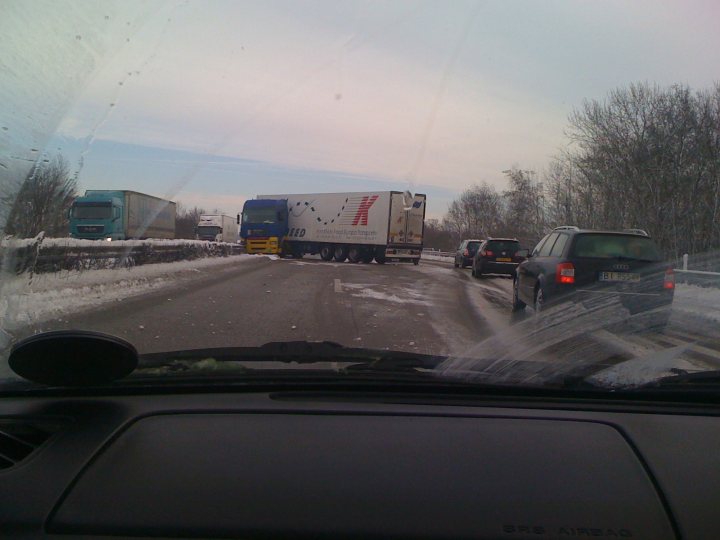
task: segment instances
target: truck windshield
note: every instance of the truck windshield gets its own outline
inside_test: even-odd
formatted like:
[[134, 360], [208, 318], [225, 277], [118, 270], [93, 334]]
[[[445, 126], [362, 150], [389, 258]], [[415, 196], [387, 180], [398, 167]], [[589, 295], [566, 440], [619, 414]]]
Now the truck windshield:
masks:
[[243, 223], [264, 223], [269, 224], [277, 222], [276, 208], [254, 208], [243, 210]]
[[221, 228], [217, 226], [198, 226], [197, 229], [197, 234], [200, 236], [215, 236], [221, 233]]
[[112, 214], [111, 203], [77, 203], [73, 206], [72, 217], [79, 219], [109, 219]]

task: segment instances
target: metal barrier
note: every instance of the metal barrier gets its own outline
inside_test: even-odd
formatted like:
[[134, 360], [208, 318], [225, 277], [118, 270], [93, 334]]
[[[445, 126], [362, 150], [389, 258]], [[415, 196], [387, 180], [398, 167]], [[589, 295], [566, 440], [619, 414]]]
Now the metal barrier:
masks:
[[242, 247], [238, 244], [192, 241], [126, 241], [112, 242], [96, 241], [68, 242], [64, 245], [54, 239], [47, 241], [40, 239], [36, 242], [18, 241], [4, 241], [0, 253], [0, 267], [6, 272], [21, 273], [47, 273], [60, 271], [116, 268], [131, 267], [145, 264], [171, 262], [208, 257], [222, 257], [242, 253]]

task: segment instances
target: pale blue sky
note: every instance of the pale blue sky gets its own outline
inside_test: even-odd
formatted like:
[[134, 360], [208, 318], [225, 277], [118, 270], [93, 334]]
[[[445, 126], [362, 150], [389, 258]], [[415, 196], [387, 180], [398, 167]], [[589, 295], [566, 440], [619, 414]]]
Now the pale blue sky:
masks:
[[136, 189], [234, 213], [243, 200], [272, 186], [283, 192], [405, 188], [429, 193], [429, 213], [439, 218], [454, 195], [475, 181], [487, 181], [503, 189], [502, 171], [515, 164], [539, 171], [568, 143], [563, 133], [569, 113], [585, 99], [601, 98], [614, 88], [642, 80], [663, 85], [682, 83], [701, 90], [720, 78], [720, 4], [712, 1], [425, 1], [260, 1], [76, 2], [5, 1], [0, 22], [0, 69], [8, 75], [0, 90], [0, 142], [1, 182], [38, 147], [53, 152], [59, 145], [74, 165], [83, 154], [82, 188]]

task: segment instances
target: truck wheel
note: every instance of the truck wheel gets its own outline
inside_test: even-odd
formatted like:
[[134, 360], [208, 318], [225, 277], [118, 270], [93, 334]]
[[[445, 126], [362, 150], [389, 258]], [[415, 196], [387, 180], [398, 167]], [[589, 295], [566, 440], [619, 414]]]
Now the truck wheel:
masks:
[[333, 258], [334, 252], [334, 246], [325, 244], [321, 247], [320, 252], [320, 256], [323, 261], [329, 261]]
[[386, 261], [386, 256], [385, 252], [386, 248], [384, 246], [380, 246], [375, 249], [374, 257], [377, 264], [384, 264]]
[[362, 256], [361, 248], [357, 246], [351, 246], [348, 251], [348, 255], [347, 256], [348, 260], [352, 263], [360, 263]]
[[338, 262], [343, 262], [347, 259], [348, 255], [348, 249], [344, 246], [336, 246], [334, 251], [334, 255], [333, 258]]
[[370, 249], [366, 249], [363, 251], [362, 258], [362, 262], [366, 264], [368, 264], [372, 263], [374, 255], [372, 250]]

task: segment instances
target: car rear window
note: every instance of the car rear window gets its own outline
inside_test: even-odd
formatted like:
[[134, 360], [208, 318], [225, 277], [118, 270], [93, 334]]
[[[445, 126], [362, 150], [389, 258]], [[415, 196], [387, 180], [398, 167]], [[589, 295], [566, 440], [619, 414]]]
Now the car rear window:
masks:
[[653, 261], [662, 260], [655, 244], [650, 238], [637, 236], [606, 234], [583, 234], [577, 236], [572, 251], [572, 256], [594, 258], [624, 258]]
[[494, 240], [487, 243], [486, 249], [493, 251], [509, 251], [514, 253], [520, 249], [520, 243], [517, 241], [506, 241]]
[[474, 254], [477, 250], [481, 242], [469, 242], [467, 246], [467, 248], [470, 254]]

